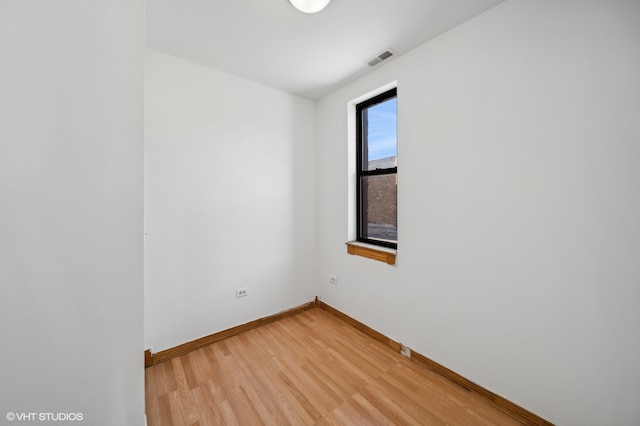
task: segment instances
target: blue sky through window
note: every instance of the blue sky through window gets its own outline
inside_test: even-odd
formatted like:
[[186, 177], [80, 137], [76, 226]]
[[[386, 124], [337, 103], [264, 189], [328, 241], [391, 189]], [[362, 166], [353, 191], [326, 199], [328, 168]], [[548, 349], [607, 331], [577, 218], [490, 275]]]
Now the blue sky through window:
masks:
[[394, 98], [368, 108], [368, 161], [371, 161], [383, 158], [397, 156], [397, 99]]

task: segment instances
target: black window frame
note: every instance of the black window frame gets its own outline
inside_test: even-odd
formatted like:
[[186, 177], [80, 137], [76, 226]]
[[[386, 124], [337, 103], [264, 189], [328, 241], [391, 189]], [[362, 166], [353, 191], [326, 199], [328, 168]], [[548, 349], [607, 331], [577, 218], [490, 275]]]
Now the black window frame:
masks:
[[395, 174], [397, 178], [397, 166], [389, 168], [370, 170], [363, 170], [363, 161], [367, 146], [366, 133], [364, 130], [367, 124], [363, 112], [368, 110], [371, 107], [397, 97], [397, 88], [393, 88], [380, 94], [366, 100], [356, 105], [356, 224], [357, 232], [356, 241], [389, 248], [397, 249], [397, 242], [379, 240], [364, 237], [363, 229], [368, 225], [363, 218], [363, 190], [362, 186], [363, 178], [369, 176], [375, 176]]

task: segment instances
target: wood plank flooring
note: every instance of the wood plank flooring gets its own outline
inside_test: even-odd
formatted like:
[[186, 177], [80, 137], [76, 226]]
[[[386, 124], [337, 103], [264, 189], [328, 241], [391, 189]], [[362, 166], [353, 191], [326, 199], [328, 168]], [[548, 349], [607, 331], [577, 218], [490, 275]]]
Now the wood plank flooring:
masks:
[[224, 340], [146, 369], [146, 412], [149, 426], [263, 425], [285, 424], [296, 425], [521, 425], [517, 421], [481, 398], [435, 373], [416, 364], [323, 310], [315, 308]]

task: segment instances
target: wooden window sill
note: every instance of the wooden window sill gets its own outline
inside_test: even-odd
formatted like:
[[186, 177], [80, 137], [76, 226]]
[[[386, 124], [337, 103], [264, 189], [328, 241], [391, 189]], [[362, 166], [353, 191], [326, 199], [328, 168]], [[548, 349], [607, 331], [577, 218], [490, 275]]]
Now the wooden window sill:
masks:
[[349, 254], [361, 256], [380, 261], [385, 262], [390, 265], [395, 265], [396, 259], [396, 250], [384, 248], [353, 241], [346, 243], [347, 247], [347, 251]]

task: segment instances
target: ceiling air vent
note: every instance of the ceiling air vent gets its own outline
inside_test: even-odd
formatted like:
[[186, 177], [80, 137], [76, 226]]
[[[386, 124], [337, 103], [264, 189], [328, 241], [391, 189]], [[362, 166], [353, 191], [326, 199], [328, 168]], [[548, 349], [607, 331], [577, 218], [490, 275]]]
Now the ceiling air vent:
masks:
[[366, 62], [368, 66], [372, 67], [396, 54], [390, 49], [386, 49], [373, 57], [367, 61]]

